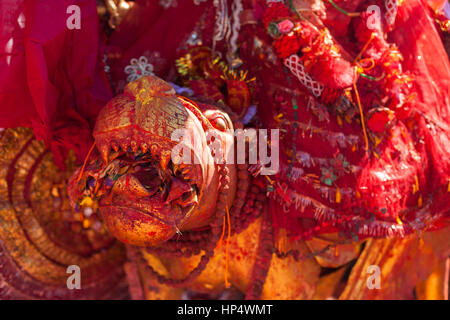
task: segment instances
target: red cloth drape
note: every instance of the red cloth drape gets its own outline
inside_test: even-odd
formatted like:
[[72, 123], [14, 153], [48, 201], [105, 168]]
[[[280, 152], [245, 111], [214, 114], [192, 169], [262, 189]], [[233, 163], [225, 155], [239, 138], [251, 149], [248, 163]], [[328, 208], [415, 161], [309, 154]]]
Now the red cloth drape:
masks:
[[[57, 164], [63, 167], [64, 159], [69, 149], [74, 149], [78, 159], [82, 159], [93, 142], [90, 132], [100, 108], [111, 98], [111, 91], [103, 70], [100, 48], [101, 42], [95, 1], [87, 0], [68, 1], [70, 0], [56, 1], [6, 0], [0, 2], [2, 18], [0, 33], [0, 127], [8, 127], [25, 126], [32, 127], [38, 139], [43, 139], [53, 152]], [[81, 20], [81, 28], [70, 30], [65, 23], [72, 13], [67, 13], [67, 8], [72, 5], [76, 5], [80, 8]]]

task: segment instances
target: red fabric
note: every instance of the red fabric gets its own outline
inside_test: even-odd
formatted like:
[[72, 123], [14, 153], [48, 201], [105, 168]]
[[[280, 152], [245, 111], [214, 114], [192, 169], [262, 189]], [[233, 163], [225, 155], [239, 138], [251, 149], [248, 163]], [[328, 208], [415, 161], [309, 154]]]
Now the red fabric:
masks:
[[[292, 234], [307, 237], [314, 232], [329, 232], [332, 225], [350, 235], [381, 236], [399, 235], [438, 226], [445, 216], [449, 217], [449, 209], [444, 207], [449, 203], [450, 194], [447, 190], [450, 177], [450, 160], [449, 121], [450, 101], [449, 82], [450, 76], [449, 61], [425, 3], [421, 1], [408, 1], [401, 6], [397, 16], [397, 21], [386, 43], [382, 37], [369, 45], [363, 57], [371, 57], [376, 60], [384, 57], [377, 56], [377, 52], [391, 48], [388, 43], [395, 43], [404, 57], [403, 66], [392, 63], [387, 67], [411, 72], [413, 87], [410, 91], [416, 93], [416, 98], [397, 109], [408, 93], [392, 77], [376, 83], [360, 78], [357, 85], [365, 113], [378, 101], [376, 95], [387, 94], [392, 101], [387, 106], [396, 112], [396, 120], [390, 130], [389, 139], [384, 138], [382, 142], [376, 149], [378, 156], [367, 157], [363, 151], [363, 136], [360, 124], [356, 122], [339, 124], [331, 109], [330, 122], [320, 121], [308, 107], [310, 98], [302, 94], [307, 89], [277, 65], [263, 63], [249, 50], [240, 52], [258, 79], [261, 93], [258, 116], [263, 119], [263, 127], [278, 127], [273, 117], [281, 112], [284, 119], [294, 120], [291, 99], [295, 97], [298, 108], [298, 121], [326, 131], [325, 135], [316, 135], [312, 130], [305, 130], [295, 138], [297, 150], [307, 155], [304, 160], [308, 162], [309, 156], [339, 165], [338, 157], [343, 156], [348, 163], [362, 168], [357, 174], [347, 173], [335, 178], [332, 173], [322, 171], [330, 166], [295, 164], [307, 174], [313, 174], [318, 178], [334, 178], [331, 189], [339, 189], [342, 198], [340, 203], [336, 203], [337, 193], [331, 193], [329, 198], [321, 194], [314, 186], [314, 179], [306, 180], [302, 178], [295, 181], [287, 177], [290, 157], [282, 154], [281, 170], [274, 180], [279, 181], [281, 190], [272, 204], [276, 226], [287, 228]], [[371, 34], [372, 30], [363, 35], [365, 24], [364, 17], [351, 19], [329, 6], [325, 23], [335, 38], [350, 57], [356, 57]], [[357, 151], [329, 141], [332, 132], [358, 136], [360, 143]], [[384, 9], [384, 1], [334, 1], [348, 12], [364, 11], [369, 4], [375, 4]], [[257, 36], [268, 45], [272, 42], [265, 32], [259, 28], [249, 27], [241, 32], [241, 40]], [[288, 209], [286, 199], [293, 198], [293, 194], [299, 194], [304, 199], [319, 202], [319, 207], [304, 205], [291, 200], [292, 204]], [[292, 149], [292, 123], [285, 127], [286, 131], [280, 150]], [[357, 190], [358, 194], [347, 198], [342, 192], [347, 189]], [[398, 233], [390, 227], [397, 226], [399, 217], [403, 224], [402, 231]], [[308, 219], [325, 222], [322, 226], [309, 225]], [[297, 94], [287, 93], [282, 87], [298, 90]], [[315, 79], [331, 74], [314, 72]], [[379, 75], [383, 70], [373, 69], [373, 76]], [[412, 192], [413, 186], [416, 182], [421, 190]], [[354, 39], [353, 32], [361, 39], [359, 45]], [[380, 86], [383, 82], [388, 89], [384, 92]], [[363, 231], [367, 225], [370, 231]], [[381, 116], [377, 121], [385, 121]], [[322, 182], [320, 187], [328, 187]], [[374, 112], [373, 122], [377, 120]], [[283, 207], [288, 211], [284, 214]]]
[[[157, 1], [137, 0], [132, 8], [112, 35], [108, 42], [108, 47], [106, 51], [108, 58], [107, 62], [111, 67], [111, 83], [117, 94], [126, 86], [126, 75], [123, 69], [130, 64], [131, 59], [145, 56], [154, 67], [154, 73], [166, 80], [171, 80], [176, 75], [173, 71], [174, 62], [179, 56], [183, 49], [182, 43], [188, 39], [189, 34], [202, 19], [212, 26], [214, 19], [214, 10], [204, 10], [209, 7], [209, 3], [202, 3], [196, 6], [190, 1], [177, 1], [177, 6], [164, 9]], [[205, 39], [212, 39], [212, 27], [203, 31]]]
[[[418, 137], [423, 137], [425, 146], [422, 155], [427, 158], [430, 163], [427, 181], [427, 191], [433, 193], [432, 205], [430, 210], [432, 213], [445, 212], [449, 215], [448, 203], [450, 203], [450, 193], [448, 189], [450, 182], [450, 64], [441, 40], [440, 35], [429, 10], [426, 10], [426, 1], [406, 1], [400, 8], [396, 24], [396, 32], [392, 32], [390, 40], [397, 44], [404, 57], [403, 66], [415, 76], [415, 90], [418, 95], [414, 102], [414, 107], [418, 109], [415, 118], [419, 126], [417, 133]], [[401, 32], [406, 29], [409, 32]], [[430, 126], [430, 122], [435, 123]]]
[[[0, 5], [3, 17], [0, 38], [1, 57], [0, 64], [0, 127], [10, 127], [23, 126], [32, 127], [38, 139], [43, 139], [52, 150], [57, 164], [63, 167], [68, 150], [74, 149], [79, 160], [84, 158], [93, 141], [90, 132], [100, 109], [112, 96], [101, 62], [100, 37], [95, 1], [87, 0], [46, 2], [42, 1], [4, 0]], [[67, 8], [71, 5], [79, 5], [81, 13], [81, 29], [68, 30], [66, 23], [68, 17]]]

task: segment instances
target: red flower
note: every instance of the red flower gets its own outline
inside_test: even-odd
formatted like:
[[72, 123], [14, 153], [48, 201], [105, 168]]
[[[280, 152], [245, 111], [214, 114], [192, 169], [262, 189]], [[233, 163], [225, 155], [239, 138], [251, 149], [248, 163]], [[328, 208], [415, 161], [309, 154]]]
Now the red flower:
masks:
[[290, 32], [294, 27], [294, 23], [288, 19], [284, 19], [286, 20], [283, 20], [277, 24], [278, 29], [281, 33], [286, 34]]
[[372, 109], [368, 114], [367, 127], [373, 132], [377, 133], [381, 133], [385, 130], [386, 126], [394, 117], [394, 112], [386, 108], [381, 108], [377, 109]]
[[275, 20], [279, 20], [283, 18], [289, 18], [291, 14], [289, 8], [282, 3], [281, 2], [277, 2], [273, 3], [273, 1], [266, 9], [263, 16], [262, 21], [264, 24], [266, 28], [267, 28], [270, 23]]
[[297, 37], [295, 36], [288, 36], [286, 35], [274, 41], [273, 45], [274, 45], [276, 53], [279, 57], [283, 59], [288, 57], [293, 54], [299, 51], [300, 47], [300, 44]]

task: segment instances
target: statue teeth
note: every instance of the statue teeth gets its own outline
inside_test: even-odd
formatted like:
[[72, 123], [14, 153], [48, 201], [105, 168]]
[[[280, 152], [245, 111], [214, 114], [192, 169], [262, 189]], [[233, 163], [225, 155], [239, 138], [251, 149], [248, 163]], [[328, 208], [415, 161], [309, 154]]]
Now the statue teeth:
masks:
[[131, 148], [134, 153], [136, 153], [138, 149], [137, 143], [134, 141], [132, 141], [131, 144]]
[[127, 152], [128, 150], [128, 144], [125, 142], [120, 142], [120, 146], [124, 152]]
[[151, 148], [150, 147], [152, 157], [156, 157], [158, 154], [158, 147], [156, 145], [152, 145]]
[[192, 193], [193, 195], [192, 199], [192, 203], [197, 204], [198, 204], [198, 198], [197, 193], [193, 191]]
[[182, 204], [183, 207], [185, 207], [189, 205], [197, 205], [198, 203], [198, 198], [197, 194], [193, 189], [190, 193], [190, 194], [189, 198], [185, 200]]
[[148, 145], [146, 143], [142, 143], [144, 144], [141, 144], [141, 149], [143, 153], [146, 153], [148, 149]]
[[108, 145], [106, 144], [100, 144], [99, 146], [98, 144], [98, 149], [104, 162], [107, 164], [108, 163], [109, 151], [110, 149]]
[[161, 153], [160, 165], [163, 170], [165, 171], [170, 160], [171, 153], [166, 151]]
[[111, 146], [115, 152], [119, 151], [119, 147], [116, 142], [113, 141], [111, 144]]

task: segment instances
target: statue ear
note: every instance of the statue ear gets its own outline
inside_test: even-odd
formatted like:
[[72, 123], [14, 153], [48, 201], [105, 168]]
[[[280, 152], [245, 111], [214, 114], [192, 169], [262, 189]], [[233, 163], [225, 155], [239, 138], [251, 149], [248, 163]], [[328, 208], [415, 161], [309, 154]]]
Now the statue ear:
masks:
[[232, 122], [227, 114], [219, 110], [206, 110], [204, 113], [205, 117], [209, 120], [212, 126], [216, 129], [223, 132], [229, 129], [233, 129], [233, 125]]

